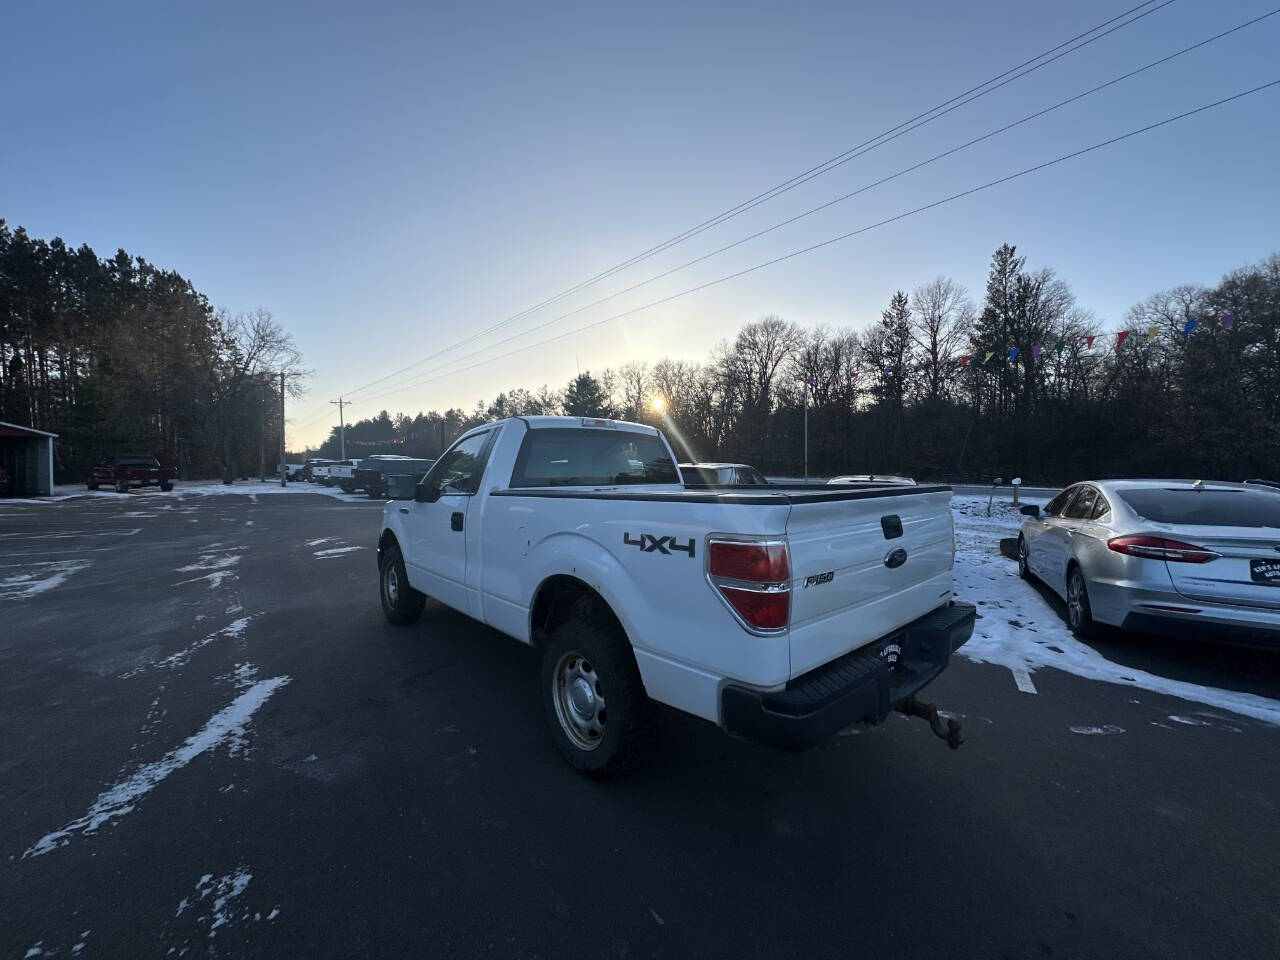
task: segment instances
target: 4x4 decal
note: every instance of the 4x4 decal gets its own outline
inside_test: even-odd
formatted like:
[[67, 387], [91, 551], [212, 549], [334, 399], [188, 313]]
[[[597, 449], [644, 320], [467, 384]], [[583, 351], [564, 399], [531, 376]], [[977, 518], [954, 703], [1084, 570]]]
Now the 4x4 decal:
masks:
[[642, 552], [657, 552], [669, 556], [672, 550], [683, 552], [690, 558], [695, 557], [695, 539], [690, 537], [686, 544], [676, 542], [675, 537], [670, 535], [660, 537], [647, 533], [643, 533], [634, 538], [629, 532], [624, 532], [623, 541], [625, 545], [639, 547]]

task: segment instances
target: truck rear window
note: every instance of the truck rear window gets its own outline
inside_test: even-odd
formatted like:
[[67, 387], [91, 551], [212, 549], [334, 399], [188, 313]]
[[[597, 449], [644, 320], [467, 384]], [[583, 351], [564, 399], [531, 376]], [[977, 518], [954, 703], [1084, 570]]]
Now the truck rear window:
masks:
[[1253, 490], [1204, 490], [1157, 488], [1122, 489], [1118, 495], [1141, 517], [1156, 523], [1235, 527], [1280, 527], [1280, 494]]
[[655, 435], [620, 429], [532, 429], [524, 438], [511, 481], [511, 487], [572, 486], [608, 486], [626, 484], [678, 484], [679, 480], [675, 465], [662, 441]]

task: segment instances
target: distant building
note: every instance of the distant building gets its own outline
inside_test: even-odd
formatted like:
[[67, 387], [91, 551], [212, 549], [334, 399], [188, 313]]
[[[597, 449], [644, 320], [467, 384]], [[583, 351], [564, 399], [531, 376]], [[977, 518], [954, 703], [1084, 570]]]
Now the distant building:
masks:
[[0, 466], [10, 475], [12, 486], [11, 493], [16, 496], [51, 496], [53, 492], [53, 444], [56, 434], [5, 422], [0, 422]]

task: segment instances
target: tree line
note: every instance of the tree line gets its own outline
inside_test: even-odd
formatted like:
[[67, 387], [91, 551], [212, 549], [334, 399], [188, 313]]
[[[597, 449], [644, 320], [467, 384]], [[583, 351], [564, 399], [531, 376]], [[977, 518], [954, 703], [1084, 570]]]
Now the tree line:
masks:
[[59, 482], [78, 482], [95, 462], [121, 452], [150, 454], [178, 466], [183, 476], [235, 476], [275, 469], [281, 427], [280, 376], [283, 372], [286, 392], [299, 396], [304, 372], [291, 338], [266, 309], [238, 315], [216, 308], [185, 277], [121, 250], [107, 260], [85, 245], [73, 249], [59, 238], [46, 242], [0, 220], [0, 419], [57, 433], [54, 471]]
[[[986, 288], [978, 301], [952, 278], [940, 277], [910, 291], [895, 292], [877, 320], [864, 328], [807, 328], [772, 314], [745, 325], [701, 363], [669, 358], [579, 374], [562, 388], [512, 389], [472, 408], [393, 415], [386, 411], [346, 426], [348, 457], [393, 451], [432, 458], [470, 426], [511, 415], [561, 414], [639, 420], [665, 429], [682, 459], [743, 461], [775, 474], [798, 475], [803, 469], [803, 421], [807, 401], [810, 474], [906, 473], [922, 479], [959, 481], [1022, 476], [1026, 482], [1064, 483], [1084, 476], [1280, 477], [1280, 253], [1233, 271], [1212, 287], [1185, 285], [1157, 293], [1130, 308], [1118, 330], [1110, 329], [1077, 301], [1068, 282], [1046, 267], [1030, 268], [1014, 246], [1004, 244], [991, 257]], [[337, 426], [316, 455], [338, 456]]]

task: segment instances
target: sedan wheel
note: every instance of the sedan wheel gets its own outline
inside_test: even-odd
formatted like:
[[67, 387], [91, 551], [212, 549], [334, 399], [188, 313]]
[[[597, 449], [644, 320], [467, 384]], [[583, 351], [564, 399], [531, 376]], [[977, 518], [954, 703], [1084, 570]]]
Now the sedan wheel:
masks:
[[1086, 636], [1091, 632], [1093, 621], [1086, 583], [1080, 568], [1076, 566], [1071, 568], [1068, 578], [1067, 591], [1067, 613], [1068, 625], [1073, 634], [1082, 637]]
[[1018, 555], [1017, 559], [1019, 576], [1025, 580], [1030, 580], [1032, 576], [1029, 567], [1029, 562], [1027, 545], [1024, 537], [1020, 535], [1018, 539]]

